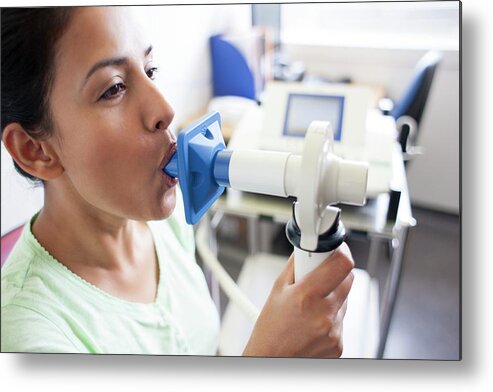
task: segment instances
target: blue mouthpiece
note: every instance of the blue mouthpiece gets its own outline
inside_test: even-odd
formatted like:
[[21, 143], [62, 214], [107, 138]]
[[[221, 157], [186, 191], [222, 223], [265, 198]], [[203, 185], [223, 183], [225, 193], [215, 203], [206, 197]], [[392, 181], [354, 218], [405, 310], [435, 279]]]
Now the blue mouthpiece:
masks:
[[178, 154], [175, 152], [172, 157], [164, 167], [163, 170], [167, 175], [174, 178], [178, 177]]
[[178, 178], [183, 197], [187, 223], [194, 224], [199, 220], [224, 191], [225, 187], [229, 185], [229, 164], [232, 152], [225, 149], [225, 145], [221, 131], [221, 119], [218, 112], [213, 112], [203, 117], [179, 133], [177, 143], [177, 151], [163, 169], [167, 175]]

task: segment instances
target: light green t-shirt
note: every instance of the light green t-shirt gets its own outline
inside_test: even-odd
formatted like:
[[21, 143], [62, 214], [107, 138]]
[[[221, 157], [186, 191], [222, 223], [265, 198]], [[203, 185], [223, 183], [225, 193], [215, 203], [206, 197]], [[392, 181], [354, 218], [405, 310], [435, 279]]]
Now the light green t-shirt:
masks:
[[172, 216], [164, 221], [154, 221], [148, 223], [153, 235], [160, 271], [157, 295], [154, 303], [148, 304], [125, 301], [103, 291], [73, 273], [55, 259], [43, 248], [32, 234], [31, 227], [36, 215], [26, 226], [1, 272], [1, 352], [115, 353], [181, 355], [216, 355], [219, 331], [219, 315], [209, 293], [202, 270], [195, 262], [193, 232], [192, 228], [185, 223], [183, 209], [178, 206]]

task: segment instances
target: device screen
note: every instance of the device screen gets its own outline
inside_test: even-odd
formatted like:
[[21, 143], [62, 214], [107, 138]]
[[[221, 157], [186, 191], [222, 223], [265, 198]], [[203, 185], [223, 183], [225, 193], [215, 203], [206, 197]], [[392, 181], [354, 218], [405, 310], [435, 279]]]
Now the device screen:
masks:
[[289, 94], [284, 129], [283, 133], [288, 136], [304, 137], [307, 130], [311, 122], [315, 120], [322, 121], [330, 121], [334, 134], [334, 139], [340, 142], [342, 130], [342, 123], [344, 100], [344, 96], [336, 96], [297, 94]]

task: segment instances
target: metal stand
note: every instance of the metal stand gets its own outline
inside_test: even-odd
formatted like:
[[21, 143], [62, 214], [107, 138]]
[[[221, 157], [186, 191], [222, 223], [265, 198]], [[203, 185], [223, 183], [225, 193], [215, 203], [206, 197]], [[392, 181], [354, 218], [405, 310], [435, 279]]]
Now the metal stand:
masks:
[[380, 258], [380, 253], [382, 243], [384, 239], [377, 235], [370, 234], [368, 235], [370, 242], [370, 244], [367, 264], [366, 268], [371, 277], [374, 278], [377, 276], [377, 269], [378, 261]]
[[393, 245], [394, 251], [393, 251], [388, 274], [384, 290], [382, 301], [380, 317], [380, 335], [379, 344], [377, 352], [377, 358], [383, 358], [389, 330], [396, 301], [401, 275], [404, 255], [407, 242], [407, 238], [409, 229], [407, 226], [403, 226], [398, 229], [398, 234], [393, 241]]

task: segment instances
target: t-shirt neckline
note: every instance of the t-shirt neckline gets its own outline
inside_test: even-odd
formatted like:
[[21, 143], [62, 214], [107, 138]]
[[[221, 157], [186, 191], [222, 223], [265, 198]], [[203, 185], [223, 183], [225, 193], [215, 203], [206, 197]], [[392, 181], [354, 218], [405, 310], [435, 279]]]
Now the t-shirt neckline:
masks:
[[158, 286], [156, 291], [156, 295], [153, 302], [146, 303], [126, 300], [111, 294], [96, 286], [72, 271], [65, 265], [52, 256], [39, 242], [32, 232], [32, 226], [40, 212], [37, 212], [26, 225], [24, 232], [27, 240], [32, 246], [35, 252], [40, 256], [43, 261], [63, 275], [69, 278], [92, 295], [96, 295], [99, 299], [104, 298], [111, 303], [115, 303], [126, 306], [136, 308], [152, 308], [162, 304], [166, 300], [164, 264], [161, 252], [155, 242], [159, 240], [156, 236], [151, 226], [147, 221], [146, 224], [150, 231], [152, 236], [154, 249], [156, 255], [158, 266]]

